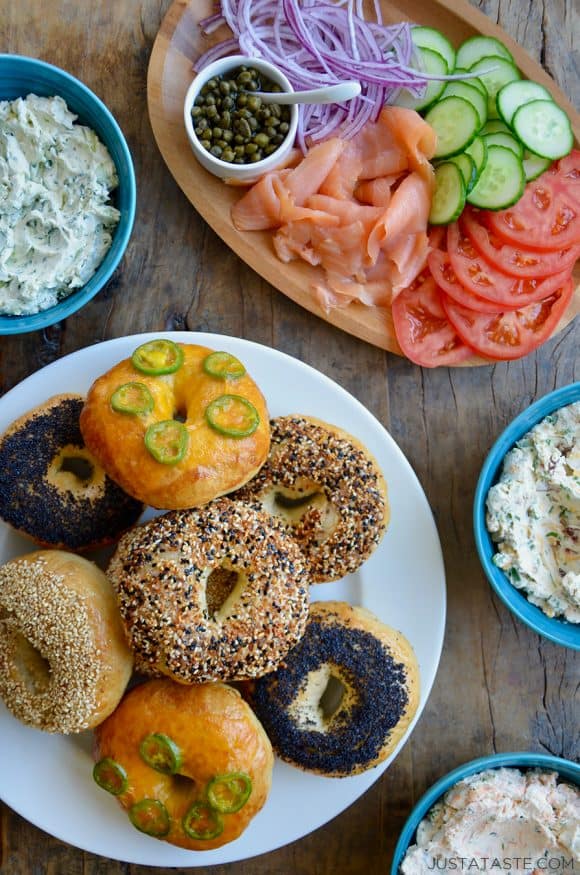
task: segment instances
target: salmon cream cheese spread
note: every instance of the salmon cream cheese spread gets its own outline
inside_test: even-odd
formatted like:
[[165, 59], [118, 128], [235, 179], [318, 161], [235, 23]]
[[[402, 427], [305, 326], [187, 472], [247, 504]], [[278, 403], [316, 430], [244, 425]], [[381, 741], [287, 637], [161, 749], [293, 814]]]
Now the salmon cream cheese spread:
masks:
[[469, 871], [517, 869], [515, 860], [528, 860], [528, 871], [555, 871], [555, 862], [559, 862], [561, 872], [565, 864], [570, 872], [575, 872], [580, 859], [580, 792], [577, 787], [559, 781], [556, 772], [529, 771], [525, 773], [511, 767], [487, 770], [458, 782], [430, 811], [418, 827], [415, 844], [409, 847], [400, 870], [405, 875], [417, 875], [460, 868], [458, 860], [463, 860], [465, 866], [472, 863]]
[[488, 492], [486, 526], [498, 549], [493, 561], [508, 577], [513, 585], [525, 592], [529, 601], [540, 607], [548, 617], [562, 617], [573, 623], [580, 623], [580, 402], [576, 402], [549, 415], [526, 434], [505, 457], [501, 479]]
[[111, 244], [113, 231], [119, 220], [119, 212], [109, 201], [109, 194], [118, 184], [115, 166], [109, 153], [92, 129], [74, 123], [76, 118], [61, 97], [42, 97], [32, 94], [12, 101], [0, 101], [0, 314], [9, 315], [33, 314], [52, 306], [88, 281], [98, 268]]

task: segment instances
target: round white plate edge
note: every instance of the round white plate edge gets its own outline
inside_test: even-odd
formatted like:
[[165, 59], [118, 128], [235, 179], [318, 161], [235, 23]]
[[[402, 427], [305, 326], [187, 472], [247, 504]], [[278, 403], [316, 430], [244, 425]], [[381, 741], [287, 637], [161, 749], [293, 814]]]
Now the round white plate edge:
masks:
[[[305, 828], [285, 819], [285, 827], [294, 828], [291, 834], [275, 838], [264, 822], [268, 806], [258, 815], [240, 839], [224, 848], [206, 852], [189, 852], [152, 839], [132, 831], [123, 837], [131, 847], [129, 852], [116, 855], [113, 849], [104, 851], [102, 841], [78, 841], [76, 837], [54, 825], [50, 817], [43, 821], [12, 791], [6, 795], [0, 788], [0, 797], [16, 811], [32, 823], [55, 837], [92, 853], [130, 863], [154, 866], [179, 866], [196, 867], [238, 861], [269, 852], [303, 837], [334, 818], [357, 799], [374, 783], [398, 754], [410, 735], [428, 699], [437, 671], [443, 643], [446, 606], [445, 575], [441, 548], [434, 520], [424, 492], [410, 464], [391, 436], [371, 413], [353, 396], [327, 376], [299, 360], [265, 345], [219, 333], [183, 332], [150, 332], [104, 341], [74, 352], [44, 367], [21, 382], [0, 399], [0, 432], [19, 415], [44, 400], [44, 395], [31, 403], [24, 402], [27, 392], [54, 370], [61, 370], [69, 360], [82, 357], [86, 363], [99, 354], [122, 350], [111, 359], [88, 368], [96, 377], [122, 357], [129, 355], [135, 345], [155, 337], [168, 336], [179, 342], [197, 343], [215, 348], [226, 348], [243, 358], [245, 350], [266, 358], [291, 362], [291, 367], [304, 371], [306, 379], [325, 386], [361, 419], [371, 433], [371, 441], [366, 434], [363, 441], [378, 457], [386, 446], [396, 461], [395, 470], [415, 486], [414, 497], [422, 504], [431, 542], [428, 546], [430, 584], [437, 588], [438, 614], [429, 616], [431, 655], [430, 663], [426, 668], [421, 660], [421, 702], [417, 713], [406, 734], [389, 759], [375, 769], [348, 779], [327, 779], [305, 773], [277, 762], [276, 771], [283, 771], [285, 784], [299, 782], [302, 794], [304, 781], [310, 781], [308, 797], [316, 816]], [[90, 791], [106, 814], [99, 833], [116, 832], [119, 825], [126, 828], [126, 819], [118, 806], [103, 807], [101, 801], [103, 793], [89, 783]], [[333, 787], [331, 808], [325, 807], [321, 818], [312, 802], [312, 793], [317, 783], [326, 789]], [[339, 583], [317, 586], [313, 597], [345, 598]], [[80, 370], [71, 376], [72, 386], [59, 391], [87, 391], [86, 379], [81, 378], [82, 387], [77, 383]], [[307, 403], [298, 409], [273, 412], [304, 412], [324, 418], [318, 405], [310, 411]], [[271, 374], [258, 375], [254, 364], [248, 367], [263, 389]], [[393, 474], [387, 480], [390, 490], [391, 512], [400, 497], [392, 488]], [[397, 514], [393, 512], [384, 545], [397, 527]], [[15, 722], [18, 732], [29, 732], [51, 741], [55, 740]], [[364, 566], [367, 570], [379, 560], [380, 548]], [[268, 847], [258, 847], [261, 832], [269, 837]], [[327, 419], [348, 429], [349, 423], [335, 416]], [[13, 720], [3, 707], [0, 719]], [[339, 788], [352, 789], [346, 800]], [[77, 748], [77, 753], [85, 761], [87, 753]], [[403, 631], [402, 623], [392, 623]], [[331, 586], [332, 592], [324, 593]]]

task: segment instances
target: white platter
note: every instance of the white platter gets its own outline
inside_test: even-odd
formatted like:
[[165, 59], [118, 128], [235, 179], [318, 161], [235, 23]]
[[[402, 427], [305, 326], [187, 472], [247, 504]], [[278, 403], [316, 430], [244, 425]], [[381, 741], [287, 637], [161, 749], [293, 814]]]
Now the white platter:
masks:
[[[273, 850], [313, 831], [340, 813], [370, 787], [399, 752], [425, 705], [434, 681], [442, 647], [445, 621], [445, 577], [440, 542], [427, 499], [409, 463], [384, 427], [354, 398], [327, 377], [299, 361], [270, 348], [236, 338], [191, 332], [172, 332], [119, 338], [92, 346], [60, 359], [34, 374], [0, 399], [0, 434], [16, 418], [58, 392], [86, 393], [93, 380], [120, 360], [129, 356], [138, 344], [155, 337], [170, 337], [177, 342], [194, 343], [231, 352], [241, 359], [266, 396], [271, 416], [294, 413], [309, 414], [340, 426], [363, 441], [379, 462], [387, 480], [392, 519], [381, 545], [358, 572], [338, 582], [313, 587], [313, 599], [338, 599], [365, 606], [383, 621], [401, 630], [413, 645], [419, 661], [421, 677], [421, 701], [416, 718], [390, 760], [375, 769], [349, 779], [329, 779], [309, 774], [276, 761], [272, 790], [265, 807], [238, 840], [217, 850], [202, 852], [185, 851], [137, 832], [115, 801], [92, 782], [91, 733], [68, 737], [46, 734], [21, 725], [0, 703], [0, 798], [23, 817], [55, 837], [84, 850], [129, 863], [165, 867], [201, 867], [241, 860]], [[35, 547], [0, 522], [0, 564]]]

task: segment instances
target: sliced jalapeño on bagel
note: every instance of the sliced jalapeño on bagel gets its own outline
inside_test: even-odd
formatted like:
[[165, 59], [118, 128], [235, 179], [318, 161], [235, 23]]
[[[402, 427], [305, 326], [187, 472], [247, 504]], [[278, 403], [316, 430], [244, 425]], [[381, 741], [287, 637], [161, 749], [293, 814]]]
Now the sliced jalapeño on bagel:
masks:
[[131, 359], [133, 366], [139, 371], [145, 374], [154, 376], [174, 373], [183, 365], [184, 356], [183, 349], [171, 340], [165, 339], [160, 339], [147, 342], [139, 346], [133, 353]]

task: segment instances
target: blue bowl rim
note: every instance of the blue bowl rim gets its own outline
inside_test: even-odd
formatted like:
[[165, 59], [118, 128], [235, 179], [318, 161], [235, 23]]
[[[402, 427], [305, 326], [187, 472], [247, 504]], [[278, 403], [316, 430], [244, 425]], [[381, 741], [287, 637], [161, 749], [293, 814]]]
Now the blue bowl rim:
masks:
[[493, 564], [490, 557], [496, 552], [485, 523], [485, 503], [488, 491], [498, 476], [506, 454], [533, 426], [558, 409], [580, 400], [580, 381], [559, 388], [543, 396], [523, 410], [503, 431], [490, 449], [480, 473], [476, 488], [473, 509], [473, 523], [476, 546], [481, 564], [492, 587], [499, 597], [518, 619], [539, 634], [557, 644], [580, 651], [580, 626], [559, 618], [550, 618], [538, 607], [532, 604], [521, 591], [517, 590], [502, 571]]
[[30, 332], [44, 328], [59, 322], [80, 309], [99, 292], [108, 281], [119, 264], [127, 247], [134, 225], [136, 210], [136, 180], [133, 160], [125, 137], [118, 123], [112, 113], [101, 99], [79, 79], [61, 68], [42, 60], [29, 56], [6, 53], [0, 53], [0, 63], [9, 62], [25, 69], [40, 68], [67, 82], [82, 93], [98, 110], [107, 120], [116, 138], [126, 166], [123, 176], [123, 184], [127, 187], [128, 203], [118, 227], [114, 235], [111, 247], [97, 270], [85, 285], [54, 306], [35, 314], [19, 316], [0, 316], [0, 335], [10, 335]]
[[554, 755], [521, 751], [523, 752], [499, 753], [477, 758], [457, 767], [443, 776], [427, 790], [415, 805], [403, 827], [396, 845], [391, 866], [390, 875], [398, 875], [401, 863], [408, 848], [415, 836], [418, 825], [435, 803], [452, 787], [464, 778], [483, 771], [505, 767], [525, 769], [537, 769], [557, 772], [566, 781], [571, 781], [580, 786], [580, 764]]

